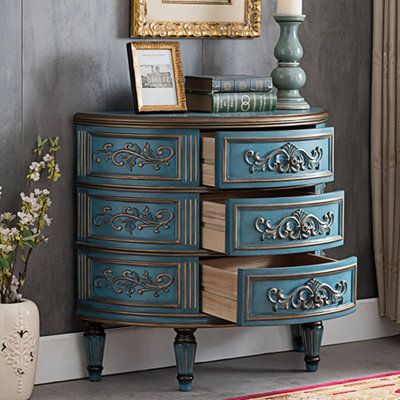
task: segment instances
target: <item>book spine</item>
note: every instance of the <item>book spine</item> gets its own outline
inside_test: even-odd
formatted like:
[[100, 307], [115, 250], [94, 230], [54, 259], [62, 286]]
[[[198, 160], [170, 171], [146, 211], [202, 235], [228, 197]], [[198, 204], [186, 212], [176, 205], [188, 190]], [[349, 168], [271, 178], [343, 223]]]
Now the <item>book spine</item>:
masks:
[[217, 93], [212, 95], [213, 101], [213, 112], [255, 112], [272, 111], [276, 109], [276, 104], [277, 100], [275, 92], [261, 93], [247, 92], [249, 93]]
[[268, 92], [272, 90], [273, 85], [272, 78], [249, 78], [251, 79], [222, 80], [213, 80], [212, 85], [212, 93], [220, 93], [243, 92]]

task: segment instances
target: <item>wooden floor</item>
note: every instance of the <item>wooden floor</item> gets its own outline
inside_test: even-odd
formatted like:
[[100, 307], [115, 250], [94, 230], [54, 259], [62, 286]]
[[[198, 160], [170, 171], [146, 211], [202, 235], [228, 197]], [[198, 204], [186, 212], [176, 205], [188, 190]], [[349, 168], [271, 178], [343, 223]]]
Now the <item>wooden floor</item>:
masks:
[[32, 400], [169, 400], [222, 400], [230, 397], [326, 382], [400, 370], [400, 336], [376, 340], [323, 347], [321, 352], [322, 360], [318, 373], [308, 373], [304, 372], [303, 354], [292, 352], [277, 353], [245, 358], [199, 364], [195, 366], [194, 392], [188, 393], [181, 393], [176, 390], [175, 377], [176, 373], [173, 368], [169, 368], [104, 377], [100, 383], [93, 383], [83, 380], [36, 386]]

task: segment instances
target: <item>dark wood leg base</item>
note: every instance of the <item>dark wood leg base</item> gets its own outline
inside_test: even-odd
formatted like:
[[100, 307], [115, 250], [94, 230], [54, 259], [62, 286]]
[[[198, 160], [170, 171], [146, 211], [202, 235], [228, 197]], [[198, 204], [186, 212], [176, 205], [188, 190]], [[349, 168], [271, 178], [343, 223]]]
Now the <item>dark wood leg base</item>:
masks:
[[303, 340], [305, 356], [306, 370], [309, 372], [313, 372], [317, 371], [320, 360], [320, 348], [322, 340], [323, 330], [323, 325], [321, 321], [315, 322], [302, 325], [303, 335]]
[[197, 343], [194, 334], [197, 329], [175, 329], [177, 334], [174, 343], [174, 347], [177, 369], [178, 373], [177, 377], [179, 385], [179, 390], [186, 392], [192, 390], [192, 382], [194, 378], [193, 373], [193, 369], [195, 358]]
[[103, 368], [102, 364], [103, 360], [105, 341], [105, 337], [106, 337], [104, 329], [102, 325], [97, 323], [87, 323], [85, 328], [84, 339], [84, 343], [87, 360], [87, 367], [89, 374], [89, 380], [93, 382], [97, 382], [101, 380], [101, 376]]

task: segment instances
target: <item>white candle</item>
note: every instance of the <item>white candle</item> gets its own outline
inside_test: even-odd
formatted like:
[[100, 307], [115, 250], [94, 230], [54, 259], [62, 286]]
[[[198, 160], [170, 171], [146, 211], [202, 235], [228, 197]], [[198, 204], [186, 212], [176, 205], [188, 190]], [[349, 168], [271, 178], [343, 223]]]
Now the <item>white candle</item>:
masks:
[[277, 10], [276, 14], [279, 15], [302, 15], [302, 0], [278, 0], [277, 5]]

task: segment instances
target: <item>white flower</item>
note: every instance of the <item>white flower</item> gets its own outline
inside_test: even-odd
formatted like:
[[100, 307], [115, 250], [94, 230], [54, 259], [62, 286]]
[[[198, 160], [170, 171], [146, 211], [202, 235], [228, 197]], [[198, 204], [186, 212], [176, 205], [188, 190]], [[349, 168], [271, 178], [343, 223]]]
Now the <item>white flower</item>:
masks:
[[42, 218], [44, 222], [45, 222], [47, 226], [50, 226], [52, 221], [52, 218], [49, 218], [47, 214], [45, 214]]
[[3, 222], [10, 222], [16, 218], [16, 215], [11, 213], [12, 212], [5, 212], [1, 214], [0, 215], [0, 221]]
[[0, 236], [2, 237], [3, 241], [7, 241], [7, 239], [11, 231], [9, 228], [3, 225], [3, 226], [0, 227]]
[[47, 154], [43, 157], [43, 161], [48, 162], [50, 162], [54, 160], [54, 156]]
[[34, 223], [34, 219], [32, 215], [24, 212], [18, 212], [17, 214], [20, 220], [20, 223], [23, 225], [29, 225]]
[[17, 294], [20, 284], [17, 278], [13, 274], [12, 279], [10, 286], [10, 293], [9, 295], [11, 302], [15, 302], [21, 300], [22, 296], [22, 294]]
[[13, 251], [13, 247], [10, 245], [0, 244], [0, 251], [5, 254], [7, 254]]
[[17, 237], [16, 236], [20, 235], [20, 231], [15, 227], [12, 227], [10, 232], [13, 237]]
[[40, 173], [38, 172], [33, 172], [28, 175], [28, 179], [32, 180], [36, 182], [37, 181], [39, 181], [40, 177]]

